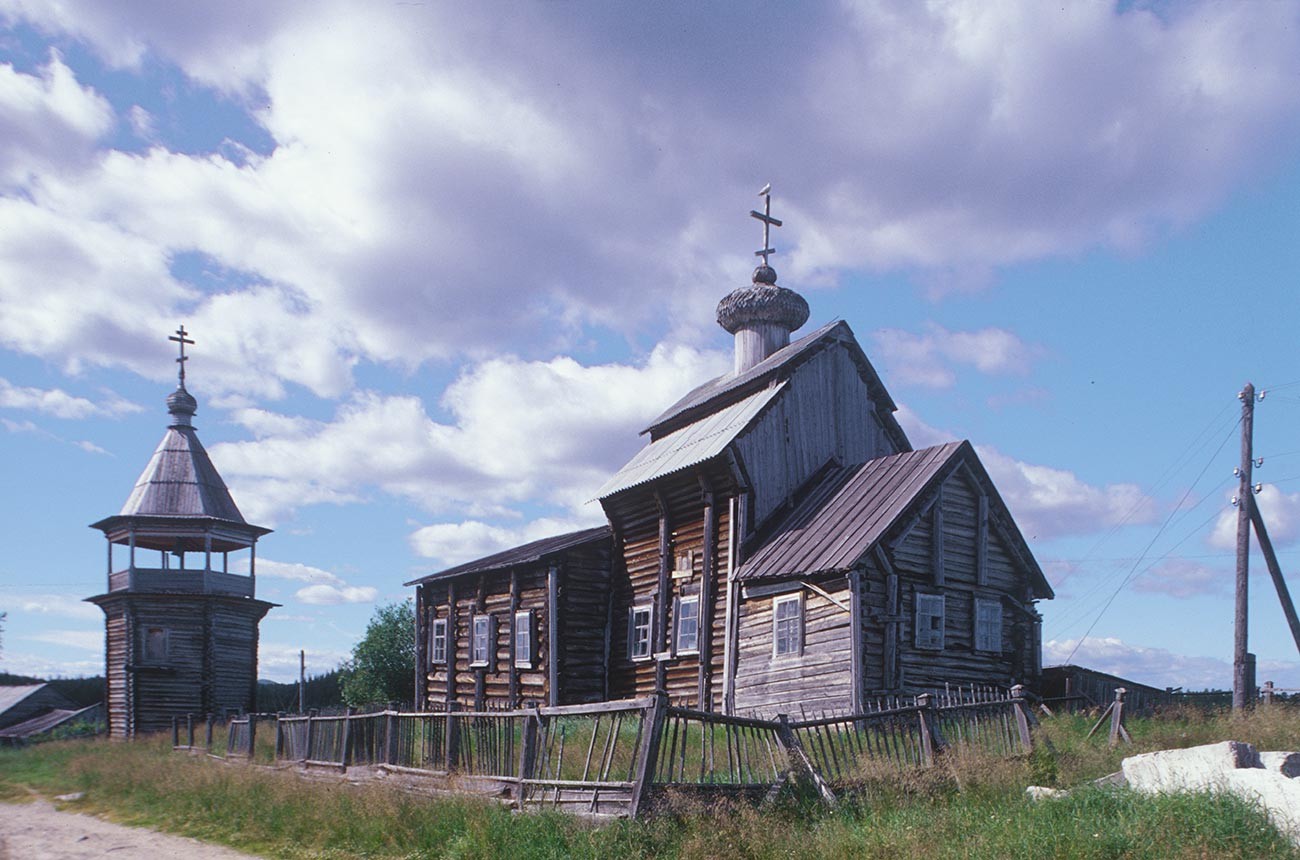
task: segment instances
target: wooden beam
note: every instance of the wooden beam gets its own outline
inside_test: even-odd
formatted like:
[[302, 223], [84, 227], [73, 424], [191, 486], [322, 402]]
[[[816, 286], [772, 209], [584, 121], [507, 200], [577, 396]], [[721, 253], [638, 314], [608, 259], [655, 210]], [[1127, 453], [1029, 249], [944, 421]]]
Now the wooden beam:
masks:
[[[486, 674], [489, 668], [493, 668], [496, 661], [496, 651], [499, 643], [495, 641], [495, 627], [489, 622], [488, 632], [491, 639], [489, 646], [487, 666], [481, 666], [472, 670], [475, 676], [474, 703], [475, 710], [481, 710], [485, 707], [486, 685]], [[487, 573], [480, 573], [478, 577], [477, 592], [474, 605], [474, 611], [470, 621], [470, 646], [471, 664], [473, 661], [474, 617], [486, 614]]]
[[416, 588], [415, 601], [415, 664], [414, 711], [422, 711], [427, 709], [428, 659], [427, 649], [428, 637], [428, 624], [425, 584], [418, 584]]
[[976, 576], [976, 584], [984, 587], [987, 583], [988, 521], [989, 502], [988, 496], [980, 489], [978, 497], [978, 503], [975, 570]]
[[560, 571], [558, 561], [549, 566], [547, 574], [547, 602], [548, 660], [548, 705], [557, 706], [560, 701], [560, 682], [559, 663], [560, 659], [559, 634], [560, 627], [559, 610], [559, 583]]
[[[853, 613], [851, 602], [847, 604], [824, 589], [817, 585], [807, 580], [801, 580], [800, 585], [808, 589], [821, 596], [845, 612]], [[851, 584], [854, 571], [850, 571], [849, 578]]]
[[698, 617], [698, 656], [699, 660], [697, 702], [701, 710], [712, 711], [712, 645], [714, 606], [716, 589], [716, 549], [717, 533], [715, 507], [715, 497], [708, 479], [701, 474], [700, 481], [704, 490], [702, 579]]
[[445, 704], [450, 705], [456, 701], [456, 672], [459, 648], [459, 639], [457, 629], [457, 603], [455, 583], [455, 579], [449, 579], [447, 583], [448, 605], [448, 619], [446, 655], [447, 659], [446, 668], [446, 681]]
[[738, 636], [736, 620], [738, 597], [738, 586], [733, 579], [738, 560], [737, 536], [738, 532], [736, 519], [737, 507], [737, 497], [733, 496], [728, 499], [729, 510], [726, 561], [726, 586], [724, 613], [723, 704], [723, 712], [731, 715], [734, 711], [736, 661], [738, 644], [737, 640]]
[[944, 547], [943, 524], [942, 484], [936, 492], [936, 501], [932, 509], [932, 534], [931, 538], [933, 583], [937, 586], [944, 585]]
[[862, 709], [865, 679], [863, 669], [863, 637], [862, 608], [863, 602], [862, 591], [863, 581], [861, 568], [855, 567], [849, 574], [851, 646], [850, 657], [851, 688], [850, 695], [850, 709], [852, 713], [860, 713]]
[[1255, 529], [1256, 538], [1264, 555], [1268, 569], [1272, 578], [1287, 621], [1298, 649], [1300, 651], [1300, 619], [1297, 614], [1261, 514], [1254, 502], [1253, 495], [1248, 495], [1247, 499], [1250, 506], [1250, 517]]
[[652, 650], [655, 664], [655, 688], [656, 692], [666, 690], [666, 663], [658, 657], [668, 649], [668, 611], [670, 594], [671, 540], [671, 525], [666, 501], [657, 490], [654, 497], [659, 510], [659, 540], [658, 544], [659, 560], [657, 588], [657, 596], [655, 602], [655, 636]]
[[[518, 570], [512, 566], [510, 570], [509, 593], [509, 635], [508, 696], [510, 707], [516, 708], [520, 707], [519, 696], [519, 683], [515, 652], [518, 633], [516, 615], [519, 608], [519, 591]], [[537, 653], [536, 643], [530, 643], [530, 647]]]

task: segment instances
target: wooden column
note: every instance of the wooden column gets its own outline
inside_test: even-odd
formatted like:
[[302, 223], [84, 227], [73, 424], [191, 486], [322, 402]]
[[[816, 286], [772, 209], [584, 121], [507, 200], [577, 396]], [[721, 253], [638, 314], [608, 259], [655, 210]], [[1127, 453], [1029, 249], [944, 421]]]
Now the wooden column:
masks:
[[428, 663], [428, 647], [429, 629], [428, 610], [425, 585], [419, 583], [416, 587], [415, 602], [415, 647], [414, 710], [423, 711], [427, 709]]
[[851, 636], [850, 667], [851, 686], [850, 693], [850, 712], [860, 714], [864, 698], [863, 643], [864, 631], [863, 620], [863, 583], [862, 570], [856, 566], [848, 574], [850, 602], [850, 626]]
[[[483, 710], [485, 706], [485, 700], [486, 674], [495, 662], [496, 657], [495, 652], [498, 643], [490, 640], [488, 658], [488, 665], [473, 669], [475, 676], [474, 705], [475, 710]], [[474, 616], [485, 614], [486, 610], [486, 584], [487, 574], [479, 573], [477, 593], [474, 606], [474, 614], [471, 618], [470, 633], [471, 663], [473, 656], [474, 639], [473, 620]], [[495, 626], [489, 623], [489, 636], [491, 640], [495, 640]]]
[[552, 563], [547, 572], [547, 644], [548, 702], [553, 707], [560, 703], [560, 676], [559, 665], [561, 658], [561, 650], [559, 646], [560, 629], [559, 606], [559, 585], [560, 571], [558, 563]]
[[716, 553], [717, 531], [714, 494], [706, 479], [701, 476], [701, 483], [704, 490], [702, 575], [698, 621], [698, 656], [699, 662], [698, 685], [698, 708], [704, 711], [712, 711], [712, 642], [714, 607], [716, 588]]
[[931, 510], [932, 532], [931, 540], [932, 556], [933, 580], [934, 585], [939, 586], [944, 585], [944, 559], [943, 508], [942, 485], [936, 492], [936, 499]]
[[987, 495], [981, 490], [978, 497], [975, 573], [977, 586], [985, 586], [987, 582], [988, 515], [989, 503]]
[[738, 641], [738, 602], [737, 585], [734, 581], [735, 571], [740, 562], [738, 548], [737, 497], [733, 496], [729, 499], [729, 517], [725, 603], [724, 609], [723, 710], [725, 714], [734, 714], [736, 664]]
[[[518, 633], [516, 616], [519, 606], [519, 590], [518, 571], [513, 566], [510, 570], [509, 591], [509, 651], [508, 674], [508, 697], [511, 709], [519, 707], [519, 682], [515, 651]], [[534, 648], [537, 643], [530, 643]]]
[[454, 579], [449, 579], [447, 583], [448, 603], [448, 618], [446, 654], [446, 679], [445, 702], [448, 706], [455, 702], [456, 692], [456, 675], [459, 647], [459, 639], [457, 629], [457, 603], [455, 583]]
[[652, 654], [655, 664], [655, 692], [666, 692], [666, 663], [658, 657], [668, 650], [668, 616], [670, 592], [671, 540], [671, 525], [666, 501], [660, 493], [656, 492], [655, 498], [659, 511], [659, 565], [657, 587], [657, 596], [655, 602], [655, 627]]

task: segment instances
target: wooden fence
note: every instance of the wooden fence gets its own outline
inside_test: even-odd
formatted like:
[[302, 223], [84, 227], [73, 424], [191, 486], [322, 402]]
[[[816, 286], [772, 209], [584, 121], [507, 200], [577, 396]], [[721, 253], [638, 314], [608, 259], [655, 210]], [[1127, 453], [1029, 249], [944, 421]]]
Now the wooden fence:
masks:
[[[1001, 698], [924, 694], [905, 704], [894, 698], [875, 711], [792, 721], [783, 715], [773, 720], [715, 714], [670, 705], [666, 696], [586, 705], [479, 711], [345, 713], [341, 715], [251, 715], [232, 718], [226, 725], [225, 757], [255, 759], [258, 731], [274, 734], [274, 762], [333, 768], [372, 766], [441, 780], [445, 788], [505, 795], [522, 808], [551, 807], [589, 815], [637, 815], [672, 793], [709, 797], [772, 794], [788, 783], [810, 784], [826, 801], [834, 803], [836, 792], [851, 791], [880, 767], [926, 767], [948, 747], [976, 748], [1001, 757], [1029, 752], [1033, 717], [1022, 689]], [[213, 750], [213, 720], [207, 722], [205, 746], [196, 745], [193, 717], [173, 722], [173, 746], [181, 750]]]

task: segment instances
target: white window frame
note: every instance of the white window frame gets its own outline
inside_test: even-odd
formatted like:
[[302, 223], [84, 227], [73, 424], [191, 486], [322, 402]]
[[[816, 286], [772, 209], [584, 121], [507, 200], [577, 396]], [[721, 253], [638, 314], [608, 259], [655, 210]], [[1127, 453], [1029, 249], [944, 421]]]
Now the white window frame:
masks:
[[976, 597], [974, 609], [974, 650], [982, 652], [999, 654], [1003, 653], [1002, 641], [1003, 625], [1003, 608], [1000, 600]]
[[[797, 657], [802, 655], [804, 642], [804, 614], [803, 595], [800, 591], [794, 593], [774, 596], [772, 604], [773, 618], [773, 658]], [[782, 642], [789, 642], [790, 636], [782, 637], [782, 622], [793, 622], [793, 643], [788, 645], [782, 651]], [[782, 618], [781, 613], [783, 606], [795, 605], [793, 618]]]
[[448, 663], [448, 618], [435, 618], [431, 621], [429, 642], [430, 656], [430, 663], [441, 665]]
[[[628, 656], [633, 661], [646, 661], [653, 659], [653, 645], [652, 636], [653, 630], [654, 608], [652, 603], [635, 604], [629, 609], [628, 636]], [[637, 631], [639, 627], [644, 629], [644, 653], [638, 654], [637, 649], [638, 638]], [[639, 613], [645, 613], [645, 623], [639, 626], [636, 620]]]
[[[914, 646], [919, 650], [943, 651], [945, 647], [946, 606], [945, 595], [916, 592], [915, 597], [915, 613]], [[933, 622], [937, 617], [938, 623]]]
[[[676, 610], [674, 614], [674, 641], [676, 654], [698, 654], [699, 650], [700, 626], [701, 622], [700, 609], [700, 595], [680, 596], [676, 602]], [[693, 636], [688, 648], [683, 643], [683, 631], [682, 627], [683, 611], [688, 604], [695, 607]]]
[[[492, 657], [492, 616], [487, 614], [473, 615], [471, 627], [470, 667], [485, 667], [490, 664]], [[481, 634], [482, 641], [480, 643], [480, 627], [482, 627]]]
[[[513, 616], [514, 622], [513, 638], [511, 651], [514, 664], [517, 668], [533, 669], [536, 660], [535, 641], [532, 610], [528, 609], [515, 611]], [[521, 644], [523, 652], [521, 656]]]

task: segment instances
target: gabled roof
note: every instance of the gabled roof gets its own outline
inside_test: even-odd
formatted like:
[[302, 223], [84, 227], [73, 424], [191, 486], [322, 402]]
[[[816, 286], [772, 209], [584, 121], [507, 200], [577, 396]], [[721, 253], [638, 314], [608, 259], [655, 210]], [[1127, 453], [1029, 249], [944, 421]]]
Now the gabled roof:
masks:
[[569, 549], [610, 540], [611, 530], [607, 525], [541, 539], [441, 571], [404, 583], [409, 586], [456, 577], [467, 574], [499, 570], [540, 561]]
[[603, 499], [616, 493], [701, 463], [721, 453], [740, 433], [744, 431], [785, 386], [785, 381], [772, 385], [649, 443], [640, 451], [597, 491], [596, 498]]
[[4, 713], [28, 697], [48, 686], [44, 683], [31, 685], [9, 686], [0, 686], [0, 714]]
[[244, 519], [192, 427], [172, 425], [167, 431], [120, 512], [121, 516], [204, 517], [244, 524]]
[[900, 447], [910, 448], [905, 435], [893, 417], [896, 406], [846, 322], [841, 320], [831, 322], [794, 341], [739, 375], [725, 374], [696, 387], [659, 416], [643, 431], [656, 439], [734, 400], [771, 385], [773, 381], [787, 377], [794, 368], [830, 344], [839, 342], [847, 346], [872, 395], [883, 407], [879, 414]]
[[25, 739], [48, 732], [57, 727], [80, 718], [87, 719], [102, 719], [102, 714], [95, 712], [102, 711], [102, 702], [79, 709], [53, 709], [46, 713], [0, 730], [0, 738], [9, 739]]
[[897, 524], [923, 503], [936, 483], [950, 472], [949, 466], [959, 459], [967, 464], [988, 493], [990, 504], [1001, 512], [1019, 552], [1029, 566], [1036, 596], [1052, 597], [1052, 591], [969, 443], [963, 441], [877, 458], [858, 465], [832, 469], [770, 533], [770, 537], [740, 566], [734, 578], [745, 581], [809, 576], [850, 570]]

